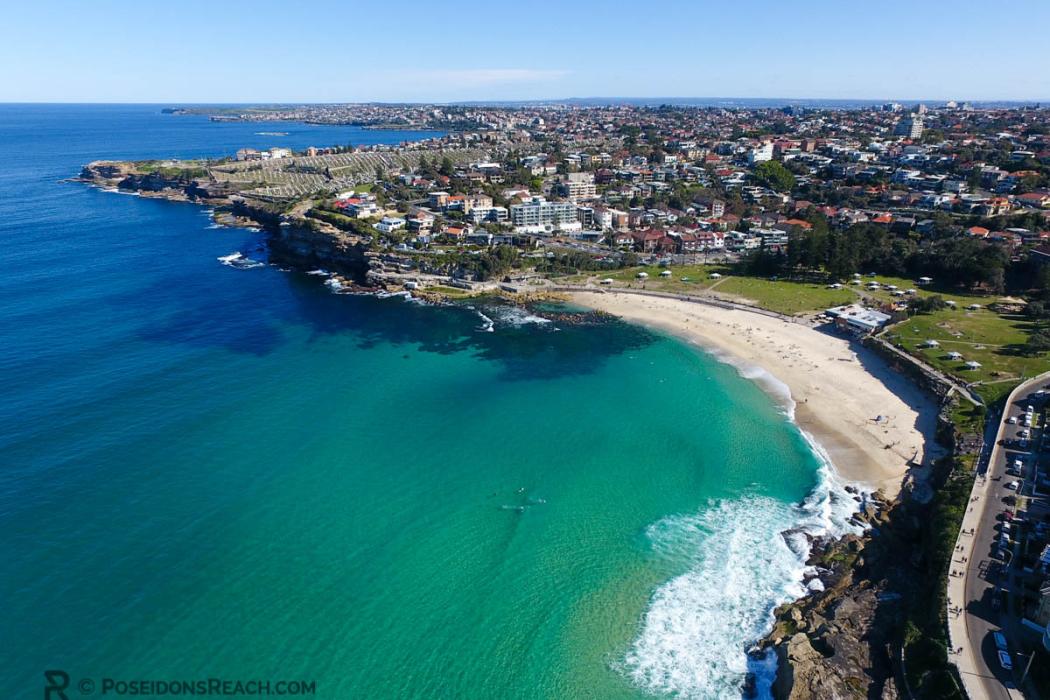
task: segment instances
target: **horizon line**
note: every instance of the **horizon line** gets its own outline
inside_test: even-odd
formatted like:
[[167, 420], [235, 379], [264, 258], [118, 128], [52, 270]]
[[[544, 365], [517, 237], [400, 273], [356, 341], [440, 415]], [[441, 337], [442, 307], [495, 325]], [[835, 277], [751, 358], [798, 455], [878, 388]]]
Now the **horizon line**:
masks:
[[907, 98], [875, 97], [781, 97], [716, 96], [571, 96], [573, 97], [439, 100], [349, 100], [341, 101], [303, 100], [206, 101], [184, 100], [141, 101], [77, 100], [12, 100], [0, 99], [1, 105], [114, 105], [217, 106], [317, 106], [340, 105], [473, 105], [540, 104], [579, 102], [615, 102], [632, 101], [636, 102], [683, 101], [743, 101], [833, 103], [944, 103], [949, 101], [985, 104], [1050, 104], [1050, 98]]

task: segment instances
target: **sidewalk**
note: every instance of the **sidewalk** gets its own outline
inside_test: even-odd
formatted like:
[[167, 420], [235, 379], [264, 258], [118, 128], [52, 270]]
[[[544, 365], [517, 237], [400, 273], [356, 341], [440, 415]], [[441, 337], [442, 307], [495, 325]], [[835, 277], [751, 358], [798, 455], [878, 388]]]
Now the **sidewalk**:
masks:
[[[952, 571], [961, 558], [966, 558], [962, 576], [949, 576], [947, 586], [947, 614], [950, 650], [961, 649], [959, 654], [950, 654], [950, 658], [957, 667], [967, 695], [972, 700], [990, 700], [983, 683], [978, 678], [984, 674], [983, 664], [979, 660], [979, 650], [971, 645], [968, 632], [968, 621], [965, 572], [971, 564], [976, 565], [980, 555], [974, 556], [976, 535], [988, 501], [989, 481], [986, 475], [976, 477], [971, 494], [971, 500], [963, 519], [950, 565]], [[991, 448], [990, 466], [998, 455], [997, 444]], [[996, 439], [996, 444], [1002, 431], [1001, 424]]]
[[[971, 567], [978, 567], [987, 554], [975, 548], [982, 525], [988, 526], [988, 507], [994, 507], [990, 496], [998, 460], [1002, 449], [1000, 444], [1006, 426], [1005, 419], [1018, 396], [1030, 390], [1030, 386], [1046, 381], [1050, 373], [1045, 373], [1022, 383], [1011, 392], [1004, 405], [1003, 414], [997, 417], [998, 425], [984, 474], [976, 476], [970, 496], [970, 502], [964, 515], [953, 553], [947, 585], [947, 614], [950, 650], [960, 649], [959, 653], [950, 653], [949, 658], [957, 667], [967, 695], [972, 700], [991, 700], [985, 681], [989, 675], [980, 655], [980, 642], [972, 643], [970, 636], [971, 617], [967, 608], [972, 601], [968, 599], [966, 585], [972, 573]], [[1023, 700], [1023, 695], [1019, 690], [1006, 688], [1000, 685], [1002, 696]], [[961, 563], [962, 576], [952, 576], [951, 572]], [[995, 516], [994, 510], [990, 515], [993, 524]]]

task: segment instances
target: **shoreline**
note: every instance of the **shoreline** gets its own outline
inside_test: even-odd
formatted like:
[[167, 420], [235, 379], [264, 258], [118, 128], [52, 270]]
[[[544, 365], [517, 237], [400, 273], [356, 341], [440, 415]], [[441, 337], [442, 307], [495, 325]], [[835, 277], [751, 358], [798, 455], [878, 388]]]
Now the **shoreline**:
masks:
[[[701, 309], [715, 313], [740, 315], [740, 324], [751, 325], [750, 321], [770, 323], [816, 336], [822, 342], [832, 339], [806, 326], [759, 311], [738, 310], [684, 301], [621, 293], [567, 292], [558, 290], [557, 297], [568, 296], [580, 304], [675, 336], [708, 352], [721, 362], [732, 365], [742, 376], [755, 382], [782, 407], [799, 430], [820, 465], [817, 487], [801, 504], [804, 520], [779, 535], [805, 536], [804, 555], [788, 546], [792, 554], [772, 600], [774, 607], [758, 635], [747, 639], [740, 651], [746, 654], [744, 683], [767, 689], [773, 686], [780, 672], [777, 655], [763, 641], [777, 623], [776, 609], [804, 598], [825, 587], [810, 588], [813, 579], [823, 578], [811, 570], [810, 561], [819, 541], [824, 542], [854, 533], [851, 527], [862, 527], [861, 521], [853, 519], [860, 502], [856, 495], [849, 502], [849, 514], [842, 512], [847, 497], [840, 488], [849, 483], [863, 484], [863, 491], [881, 490], [890, 500], [897, 496], [903, 473], [894, 477], [880, 476], [881, 482], [869, 481], [870, 472], [851, 473], [844, 468], [857, 460], [848, 453], [857, 447], [842, 444], [841, 426], [824, 430], [820, 413], [811, 411], [810, 405], [790, 376], [771, 364], [748, 356], [731, 342], [719, 342], [717, 334], [705, 334], [691, 327], [699, 320], [693, 318]], [[89, 182], [104, 191], [191, 203], [202, 206], [216, 226], [273, 230], [266, 223], [225, 211], [222, 202], [195, 200], [185, 196], [173, 196], [167, 191], [153, 192], [100, 187], [98, 182]], [[359, 289], [335, 274], [324, 275], [332, 293], [377, 296], [405, 296], [407, 300], [420, 301], [421, 294], [407, 291], [383, 294], [376, 289]], [[602, 308], [598, 302], [621, 296], [625, 309]], [[662, 309], [653, 315], [653, 304], [660, 306], [665, 302], [674, 302], [670, 311], [679, 310], [681, 319]], [[311, 266], [289, 260], [289, 268], [310, 275]], [[654, 593], [665, 590], [678, 579], [661, 583]], [[725, 321], [704, 318], [720, 328]], [[933, 406], [931, 427], [936, 421], [936, 410]], [[645, 616], [653, 609], [651, 600]], [[791, 349], [789, 342], [780, 350]], [[834, 338], [839, 342], [849, 344], [844, 339]]]
[[[844, 481], [862, 486], [869, 491], [881, 491], [888, 501], [897, 498], [907, 478], [923, 479], [930, 456], [939, 455], [935, 440], [938, 406], [924, 391], [889, 367], [880, 357], [840, 336], [821, 332], [805, 324], [788, 321], [778, 315], [721, 304], [709, 304], [666, 297], [612, 291], [560, 290], [575, 302], [637, 324], [666, 332], [715, 356], [720, 361], [734, 366], [742, 376], [755, 382], [783, 408], [807, 440], [817, 445], [816, 457], [829, 460], [833, 471]], [[128, 190], [82, 177], [75, 179], [105, 191], [218, 208], [228, 204], [221, 201], [193, 201], [184, 192]], [[238, 228], [266, 227], [266, 223], [229, 212], [211, 216], [219, 226]]]
[[573, 291], [569, 294], [574, 302], [674, 336], [710, 353], [756, 383], [786, 409], [800, 430], [826, 454], [835, 473], [844, 480], [884, 494], [889, 501], [898, 497], [907, 479], [921, 479], [931, 458], [940, 454], [934, 439], [939, 408], [933, 399], [871, 352], [838, 335], [827, 334], [809, 326], [750, 311], [675, 299], [618, 292]]

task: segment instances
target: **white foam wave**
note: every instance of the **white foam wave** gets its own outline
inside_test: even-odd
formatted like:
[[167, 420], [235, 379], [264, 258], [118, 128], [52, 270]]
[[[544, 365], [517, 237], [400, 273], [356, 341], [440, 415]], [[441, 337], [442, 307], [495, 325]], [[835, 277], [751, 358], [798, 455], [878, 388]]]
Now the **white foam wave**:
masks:
[[248, 257], [239, 252], [236, 252], [225, 256], [220, 256], [216, 259], [223, 265], [240, 269], [251, 269], [259, 267], [263, 267], [266, 263]]
[[812, 591], [813, 570], [805, 564], [811, 552], [811, 538], [841, 535], [862, 530], [851, 518], [859, 506], [825, 462], [820, 467], [818, 485], [801, 504], [787, 504], [765, 496], [746, 495], [738, 499], [713, 501], [696, 514], [669, 516], [648, 527], [647, 536], [655, 552], [672, 559], [689, 562], [687, 571], [656, 589], [643, 620], [641, 630], [623, 662], [623, 669], [638, 686], [648, 691], [686, 698], [739, 698], [747, 673], [753, 674], [758, 697], [768, 697], [777, 666], [769, 653], [749, 659], [746, 650], [772, 629], [774, 608]]
[[304, 274], [310, 275], [317, 276], [329, 276], [333, 274], [326, 270], [318, 268], [320, 269], [316, 269], [308, 271]]
[[520, 307], [509, 305], [495, 305], [490, 307], [486, 307], [486, 311], [491, 315], [491, 319], [495, 325], [510, 327], [521, 327], [530, 324], [543, 325], [550, 324], [552, 320], [529, 313], [526, 309]]
[[707, 353], [719, 361], [734, 368], [740, 376], [756, 383], [768, 393], [773, 396], [788, 418], [794, 420], [795, 403], [788, 385], [762, 367], [752, 363], [745, 362], [733, 355], [711, 346], [695, 343]]
[[490, 317], [478, 310], [474, 309], [475, 313], [482, 319], [482, 325], [476, 329], [482, 332], [494, 332], [494, 320]]

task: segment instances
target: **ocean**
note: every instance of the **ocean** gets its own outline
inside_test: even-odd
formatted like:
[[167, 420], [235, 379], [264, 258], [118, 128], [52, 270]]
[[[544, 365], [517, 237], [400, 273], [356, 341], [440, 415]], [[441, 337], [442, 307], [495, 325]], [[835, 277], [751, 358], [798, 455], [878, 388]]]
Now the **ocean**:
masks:
[[[202, 679], [313, 681], [319, 698], [740, 698], [749, 646], [767, 630], [774, 605], [801, 594], [808, 533], [845, 531], [851, 504], [783, 407], [735, 369], [679, 341], [616, 321], [564, 322], [496, 303], [442, 307], [329, 292], [322, 278], [263, 266], [241, 270], [222, 265], [217, 258], [263, 245], [262, 232], [216, 227], [198, 206], [121, 195], [63, 181], [92, 159], [222, 155], [243, 147], [394, 143], [428, 134], [289, 124], [212, 123], [201, 117], [161, 115], [159, 106], [0, 105], [0, 601], [0, 697], [38, 698], [50, 669], [69, 674], [72, 694], [86, 680], [192, 681]], [[770, 665], [751, 662], [764, 694], [770, 680]]]

